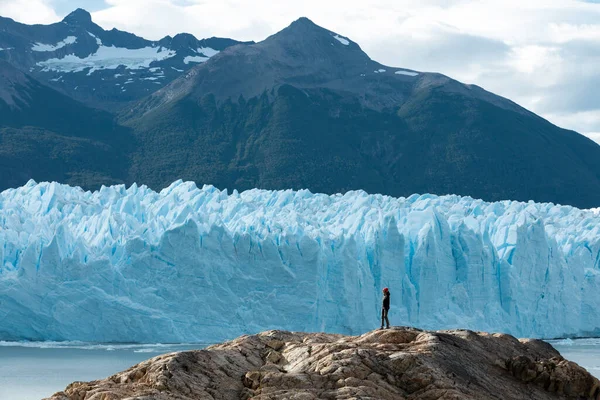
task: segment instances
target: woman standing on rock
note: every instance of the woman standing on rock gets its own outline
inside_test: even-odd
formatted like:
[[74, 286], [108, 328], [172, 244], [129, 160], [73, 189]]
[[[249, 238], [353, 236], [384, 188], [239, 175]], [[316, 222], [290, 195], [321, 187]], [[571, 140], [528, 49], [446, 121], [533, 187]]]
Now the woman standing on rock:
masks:
[[389, 329], [390, 327], [388, 316], [388, 312], [390, 307], [390, 294], [389, 290], [386, 286], [383, 290], [382, 310], [381, 319], [381, 326], [380, 330], [384, 328], [384, 320], [386, 324], [386, 328]]

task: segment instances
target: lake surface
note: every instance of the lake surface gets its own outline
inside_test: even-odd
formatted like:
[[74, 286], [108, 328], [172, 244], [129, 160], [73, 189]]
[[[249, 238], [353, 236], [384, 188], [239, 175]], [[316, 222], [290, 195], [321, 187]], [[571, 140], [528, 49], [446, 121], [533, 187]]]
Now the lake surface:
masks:
[[[0, 400], [39, 400], [65, 388], [72, 381], [87, 381], [105, 378], [151, 357], [169, 352], [202, 348], [206, 346], [201, 344], [161, 345], [111, 345], [76, 343], [14, 343], [0, 342]], [[580, 339], [574, 340], [566, 339], [551, 342], [565, 358], [576, 362], [600, 379], [600, 339]]]
[[206, 345], [108, 345], [77, 343], [24, 343], [20, 344], [0, 342], [0, 400], [39, 400], [65, 388], [68, 384], [74, 381], [88, 381], [104, 378], [154, 356], [174, 351], [204, 348]]
[[574, 340], [568, 339], [553, 341], [549, 341], [561, 354], [565, 358], [575, 362], [589, 371], [593, 375], [600, 379], [600, 338], [593, 338], [591, 339], [578, 339]]

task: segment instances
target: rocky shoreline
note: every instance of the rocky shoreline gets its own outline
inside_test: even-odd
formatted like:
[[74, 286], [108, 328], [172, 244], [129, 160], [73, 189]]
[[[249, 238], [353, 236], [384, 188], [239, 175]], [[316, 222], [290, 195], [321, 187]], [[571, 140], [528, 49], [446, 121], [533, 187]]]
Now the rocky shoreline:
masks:
[[600, 400], [600, 381], [576, 364], [565, 359], [549, 344], [539, 340], [517, 339], [509, 335], [460, 330], [426, 331], [405, 327], [395, 327], [387, 330], [373, 331], [360, 336], [346, 336], [333, 334], [274, 331], [239, 338], [201, 350], [171, 353], [152, 358], [106, 379], [89, 382], [74, 382], [63, 391], [53, 395], [49, 400], [106, 400], [129, 399], [147, 400], [226, 399], [442, 399], [587, 399]]

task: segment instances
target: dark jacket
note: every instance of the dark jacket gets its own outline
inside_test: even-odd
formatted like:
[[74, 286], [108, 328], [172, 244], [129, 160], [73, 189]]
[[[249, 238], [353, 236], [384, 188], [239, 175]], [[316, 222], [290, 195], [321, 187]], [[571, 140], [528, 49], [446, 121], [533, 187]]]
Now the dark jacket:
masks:
[[382, 301], [382, 305], [383, 309], [389, 310], [390, 306], [390, 293], [388, 292], [386, 293], [385, 293]]

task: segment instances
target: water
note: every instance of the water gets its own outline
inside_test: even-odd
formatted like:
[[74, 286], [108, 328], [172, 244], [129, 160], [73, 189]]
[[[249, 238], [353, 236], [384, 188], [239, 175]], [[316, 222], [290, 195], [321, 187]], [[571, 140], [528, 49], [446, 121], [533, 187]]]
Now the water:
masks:
[[590, 339], [575, 339], [577, 340], [566, 339], [553, 341], [549, 341], [561, 354], [565, 358], [575, 362], [587, 369], [590, 373], [600, 379], [600, 338], [592, 338]]
[[[185, 344], [175, 345], [129, 345], [125, 344], [113, 345], [78, 343], [14, 343], [0, 342], [0, 400], [39, 400], [65, 388], [72, 381], [89, 381], [104, 378], [149, 358], [169, 352], [202, 348], [206, 346], [201, 344], [189, 345]], [[576, 362], [600, 379], [600, 339], [566, 339], [549, 342], [566, 358]]]
[[206, 345], [110, 345], [75, 343], [14, 343], [0, 342], [0, 400], [39, 400], [65, 388], [68, 384], [74, 381], [87, 381], [101, 379], [128, 368], [142, 361], [160, 354], [176, 351], [202, 348]]

